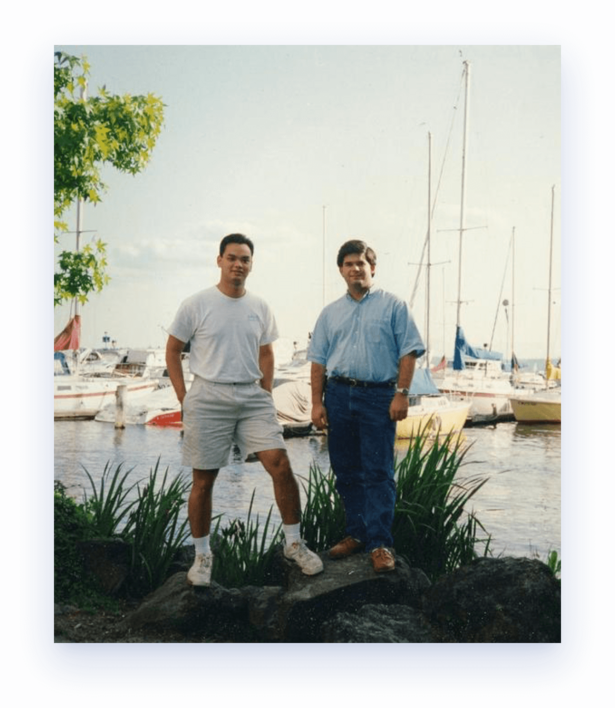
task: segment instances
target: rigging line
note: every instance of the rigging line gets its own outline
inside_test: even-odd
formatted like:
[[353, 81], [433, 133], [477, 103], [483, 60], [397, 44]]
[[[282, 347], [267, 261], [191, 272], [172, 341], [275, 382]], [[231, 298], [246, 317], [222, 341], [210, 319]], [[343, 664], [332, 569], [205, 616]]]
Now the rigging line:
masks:
[[505, 265], [504, 274], [502, 280], [501, 287], [498, 300], [491, 338], [489, 347], [489, 351], [491, 351], [497, 322], [500, 305], [502, 301], [502, 296], [504, 284], [508, 268], [508, 264], [511, 251], [512, 249], [513, 237], [512, 235], [509, 244]]
[[[452, 134], [463, 85], [465, 68], [463, 68], [457, 97], [452, 110], [452, 115], [440, 171], [435, 192], [432, 209], [432, 218], [434, 214], [440, 189], [450, 144]], [[423, 264], [429, 233], [427, 232], [425, 237], [417, 274], [410, 300], [410, 308], [413, 307], [416, 294], [418, 290], [421, 272], [422, 272]]]

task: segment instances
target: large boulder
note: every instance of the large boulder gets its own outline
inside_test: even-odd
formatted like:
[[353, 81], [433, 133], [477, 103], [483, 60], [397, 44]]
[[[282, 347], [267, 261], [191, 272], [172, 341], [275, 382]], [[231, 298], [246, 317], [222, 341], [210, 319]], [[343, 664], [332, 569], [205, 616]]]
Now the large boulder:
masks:
[[283, 566], [286, 577], [282, 586], [227, 589], [214, 582], [208, 588], [196, 588], [187, 584], [185, 572], [177, 572], [161, 587], [147, 597], [136, 611], [124, 620], [126, 628], [159, 630], [170, 629], [183, 632], [195, 637], [223, 638], [228, 641], [295, 642], [321, 642], [322, 624], [340, 611], [354, 612], [366, 604], [399, 604], [419, 606], [423, 590], [430, 585], [422, 571], [410, 569], [404, 561], [398, 559], [395, 571], [377, 575], [373, 570], [368, 556], [361, 554], [333, 562], [323, 553], [324, 572], [315, 576], [305, 576], [294, 563], [286, 560], [281, 553], [276, 562]]
[[437, 641], [436, 637], [431, 627], [421, 612], [415, 608], [405, 605], [364, 605], [356, 613], [342, 612], [337, 614], [323, 625], [322, 634], [322, 641], [329, 643], [429, 643]]
[[432, 586], [422, 571], [410, 568], [402, 559], [397, 559], [394, 572], [374, 574], [368, 555], [359, 554], [334, 562], [323, 553], [324, 572], [315, 576], [306, 576], [280, 553], [276, 561], [285, 577], [279, 586], [225, 589], [214, 582], [209, 588], [195, 588], [187, 584], [185, 571], [177, 572], [160, 588], [146, 598], [139, 608], [124, 620], [126, 628], [179, 631], [194, 641], [273, 642], [388, 642], [560, 642], [560, 583], [542, 562], [525, 558], [480, 559], [442, 578]]
[[561, 592], [560, 583], [545, 564], [537, 560], [525, 558], [506, 557], [502, 558], [482, 558], [438, 580], [425, 594], [423, 608], [426, 617], [443, 642], [543, 642], [552, 643], [561, 641]]
[[249, 641], [251, 632], [250, 627], [248, 602], [239, 589], [227, 589], [215, 583], [206, 588], [194, 587], [187, 584], [185, 572], [178, 572], [166, 581], [162, 586], [145, 598], [142, 604], [132, 613], [124, 619], [123, 624], [126, 629], [146, 629], [156, 631], [172, 630], [193, 637], [196, 642], [211, 639], [222, 641]]
[[304, 576], [296, 566], [289, 569], [287, 590], [280, 599], [279, 628], [278, 638], [283, 641], [304, 642], [321, 642], [323, 624], [339, 612], [355, 612], [365, 605], [371, 604], [420, 606], [422, 593], [430, 584], [424, 573], [417, 569], [411, 569], [404, 560], [397, 558], [395, 571], [375, 574], [368, 554], [357, 554], [344, 559], [333, 561], [323, 556], [324, 572], [314, 577]]

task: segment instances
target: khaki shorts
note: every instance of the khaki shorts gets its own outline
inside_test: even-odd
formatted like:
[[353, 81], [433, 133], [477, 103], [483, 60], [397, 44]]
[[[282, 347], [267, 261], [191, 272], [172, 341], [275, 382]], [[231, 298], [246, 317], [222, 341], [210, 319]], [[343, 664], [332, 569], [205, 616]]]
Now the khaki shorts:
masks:
[[201, 470], [218, 469], [228, 464], [233, 443], [237, 444], [244, 460], [251, 453], [275, 449], [286, 449], [282, 434], [283, 429], [277, 418], [272, 395], [257, 384], [221, 384], [209, 382], [196, 376], [183, 402], [183, 446], [182, 461], [185, 466]]

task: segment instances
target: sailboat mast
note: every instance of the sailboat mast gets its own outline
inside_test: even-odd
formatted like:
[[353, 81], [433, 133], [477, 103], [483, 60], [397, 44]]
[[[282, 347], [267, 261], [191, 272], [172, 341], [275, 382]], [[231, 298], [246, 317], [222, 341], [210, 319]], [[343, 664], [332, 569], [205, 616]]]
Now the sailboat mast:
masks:
[[326, 233], [326, 207], [327, 206], [323, 205], [322, 228], [322, 238], [323, 242], [322, 249], [322, 306], [324, 307], [326, 299], [325, 296], [325, 255]]
[[468, 61], [464, 61], [465, 81], [464, 114], [463, 144], [462, 153], [461, 197], [459, 237], [458, 281], [457, 316], [456, 326], [460, 327], [461, 293], [462, 253], [462, 247], [464, 227], [465, 209], [466, 164], [467, 152], [467, 128], [469, 107], [468, 104], [470, 65]]
[[514, 353], [515, 318], [515, 227], [513, 227], [512, 232], [512, 270], [511, 315], [511, 360]]
[[431, 265], [431, 220], [431, 186], [432, 136], [430, 132], [428, 134], [428, 188], [427, 192], [428, 202], [427, 208], [428, 220], [427, 245], [427, 261], [426, 284], [426, 324], [425, 328], [426, 338], [426, 347], [425, 358], [427, 369], [430, 369], [430, 287]]
[[554, 213], [554, 199], [555, 187], [553, 184], [552, 189], [551, 209], [550, 232], [550, 245], [549, 268], [548, 295], [548, 307], [547, 332], [546, 367], [550, 360], [550, 338], [551, 316], [552, 282], [552, 271], [553, 249], [553, 235]]

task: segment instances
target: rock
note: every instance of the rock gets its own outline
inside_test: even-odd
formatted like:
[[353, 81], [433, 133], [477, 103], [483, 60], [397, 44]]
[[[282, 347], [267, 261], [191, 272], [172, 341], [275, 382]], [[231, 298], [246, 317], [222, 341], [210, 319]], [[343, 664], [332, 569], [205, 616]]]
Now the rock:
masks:
[[179, 572], [172, 576], [159, 588], [148, 596], [135, 612], [131, 613], [124, 621], [124, 626], [128, 629], [140, 629], [147, 628], [158, 631], [168, 629], [181, 632], [195, 637], [216, 635], [227, 641], [250, 641], [251, 630], [248, 603], [239, 589], [226, 589], [214, 582], [210, 587], [194, 587], [187, 584], [185, 572]]
[[283, 638], [283, 628], [280, 624], [280, 602], [285, 590], [281, 586], [261, 587], [248, 586], [241, 588], [241, 592], [248, 602], [249, 621], [255, 633], [256, 638], [262, 642], [275, 642]]
[[284, 578], [282, 585], [226, 589], [214, 582], [209, 588], [195, 588], [187, 584], [185, 571], [176, 573], [123, 621], [127, 629], [159, 632], [167, 629], [182, 633], [192, 641], [273, 642], [387, 642], [560, 642], [560, 584], [542, 562], [523, 558], [481, 559], [442, 578], [432, 586], [422, 571], [410, 568], [402, 559], [397, 559], [395, 572], [375, 574], [367, 555], [359, 554], [334, 562], [323, 553], [324, 572], [315, 576], [306, 576], [280, 553], [276, 561]]
[[330, 643], [429, 643], [437, 641], [431, 627], [420, 611], [405, 605], [365, 605], [355, 613], [341, 612], [323, 625], [322, 634], [322, 641]]
[[107, 594], [116, 595], [123, 585], [128, 576], [130, 568], [130, 545], [119, 539], [95, 539], [79, 542], [77, 546], [83, 560], [86, 573], [95, 577], [100, 589]]
[[356, 554], [345, 559], [333, 561], [323, 554], [324, 572], [316, 576], [305, 576], [293, 565], [289, 569], [288, 587], [280, 602], [279, 630], [278, 637], [281, 641], [302, 642], [321, 642], [322, 625], [340, 611], [353, 612], [368, 604], [400, 604], [420, 606], [422, 592], [431, 584], [422, 571], [409, 568], [406, 562], [398, 557], [395, 571], [378, 574], [374, 573], [368, 554]]
[[230, 641], [299, 642], [320, 642], [322, 624], [340, 611], [352, 611], [370, 603], [419, 605], [422, 592], [430, 583], [422, 571], [410, 569], [403, 560], [398, 560], [395, 571], [378, 575], [374, 573], [368, 557], [364, 554], [333, 562], [323, 554], [324, 572], [316, 576], [305, 576], [294, 563], [285, 559], [280, 551], [276, 563], [286, 577], [283, 586], [226, 589], [214, 582], [209, 588], [195, 588], [187, 584], [185, 571], [176, 573], [160, 588], [148, 596], [136, 611], [124, 620], [126, 628], [139, 629], [148, 628], [158, 631], [169, 629], [205, 636], [220, 635]]
[[506, 557], [502, 558], [482, 558], [440, 579], [425, 594], [423, 611], [443, 642], [561, 642], [561, 595], [560, 584], [545, 564], [535, 559]]

